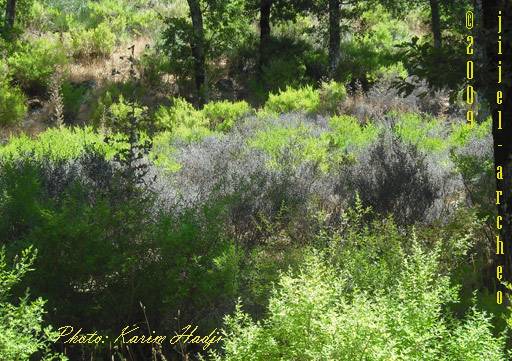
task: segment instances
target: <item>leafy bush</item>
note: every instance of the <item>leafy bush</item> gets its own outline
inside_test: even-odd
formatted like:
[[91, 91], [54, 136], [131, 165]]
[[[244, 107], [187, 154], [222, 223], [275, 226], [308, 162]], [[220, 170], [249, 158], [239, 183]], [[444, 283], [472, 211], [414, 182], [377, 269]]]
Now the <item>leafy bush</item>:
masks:
[[47, 37], [41, 37], [25, 43], [20, 43], [17, 49], [7, 60], [10, 75], [20, 84], [21, 88], [30, 94], [41, 94], [45, 92], [53, 75], [58, 68], [62, 68], [66, 65], [68, 61], [64, 46], [56, 39]]
[[308, 112], [314, 112], [318, 109], [320, 102], [320, 94], [310, 86], [307, 86], [302, 88], [296, 89], [288, 87], [283, 91], [281, 91], [277, 94], [270, 94], [268, 99], [262, 111], [272, 114], [279, 114], [297, 111]]
[[116, 132], [128, 125], [134, 119], [131, 119], [132, 115], [141, 125], [148, 125], [148, 119], [147, 114], [148, 110], [146, 106], [142, 106], [136, 103], [130, 103], [125, 100], [122, 94], [121, 94], [118, 101], [111, 104], [108, 109], [104, 124], [102, 125], [106, 126]]
[[373, 82], [378, 78], [390, 74], [396, 74], [405, 75], [404, 67], [400, 64], [400, 59], [397, 53], [396, 46], [402, 41], [408, 39], [410, 32], [405, 22], [393, 18], [384, 6], [379, 5], [365, 11], [361, 15], [360, 28], [350, 36], [345, 38], [342, 42], [341, 46], [342, 52], [342, 57], [337, 70], [337, 78], [344, 82], [360, 80], [366, 85]]
[[0, 160], [14, 160], [29, 157], [40, 160], [62, 160], [78, 158], [84, 151], [87, 146], [91, 146], [106, 153], [108, 149], [101, 136], [93, 131], [92, 128], [52, 128], [40, 133], [34, 140], [24, 134], [15, 138], [11, 138], [9, 142], [5, 145], [0, 147]]
[[88, 28], [94, 28], [102, 24], [106, 24], [114, 33], [120, 35], [124, 34], [135, 35], [139, 35], [151, 28], [155, 28], [155, 24], [159, 24], [157, 14], [154, 10], [155, 4], [147, 4], [143, 1], [124, 1], [102, 0], [87, 3], [87, 7], [84, 12], [82, 21], [86, 24]]
[[210, 124], [210, 128], [219, 131], [229, 131], [234, 126], [236, 121], [249, 114], [253, 111], [252, 110], [247, 102], [243, 101], [236, 102], [223, 101], [219, 102], [212, 102], [205, 105], [202, 111], [202, 113], [208, 120]]
[[210, 133], [208, 125], [208, 120], [202, 112], [194, 108], [192, 104], [181, 98], [176, 98], [173, 105], [169, 108], [161, 106], [155, 114], [156, 126], [162, 129], [171, 131], [175, 136], [188, 141], [197, 140], [202, 138]]
[[269, 165], [272, 167], [278, 167], [287, 166], [298, 167], [304, 162], [309, 161], [319, 165], [325, 172], [328, 168], [328, 147], [325, 138], [320, 138], [314, 135], [311, 128], [305, 125], [300, 125], [296, 127], [290, 126], [271, 126], [264, 130], [257, 132], [249, 144], [258, 149], [265, 151], [270, 157]]
[[69, 30], [69, 23], [72, 16], [80, 11], [79, 7], [71, 2], [67, 2], [66, 6], [59, 7], [54, 1], [51, 5], [44, 1], [38, 1], [36, 0], [31, 8], [31, 17], [29, 25], [30, 28], [44, 33], [49, 32], [65, 32]]
[[450, 151], [450, 159], [454, 162], [456, 169], [460, 174], [466, 190], [466, 196], [468, 201], [476, 206], [481, 217], [495, 215], [496, 209], [493, 199], [493, 195], [495, 191], [495, 171], [493, 157], [493, 152], [492, 137], [489, 123], [483, 124], [481, 128], [475, 127], [467, 129], [468, 134], [452, 133], [455, 136], [462, 136], [458, 140], [460, 145], [455, 144], [454, 148]]
[[449, 143], [443, 138], [445, 138], [443, 126], [441, 122], [435, 118], [431, 119], [425, 119], [420, 114], [410, 113], [400, 114], [400, 120], [395, 126], [395, 132], [399, 135], [401, 139], [415, 145], [421, 150], [427, 152], [441, 152], [445, 150], [449, 147]]
[[263, 82], [266, 88], [272, 91], [276, 91], [285, 87], [299, 87], [305, 83], [305, 79], [306, 67], [303, 60], [297, 57], [277, 57], [279, 58], [270, 59], [267, 64], [264, 65], [262, 70]]
[[83, 58], [106, 57], [110, 56], [116, 44], [117, 37], [107, 23], [100, 23], [97, 27], [90, 29], [80, 28], [72, 29], [71, 33], [72, 45], [72, 53], [75, 58]]
[[25, 96], [21, 90], [17, 87], [12, 86], [5, 81], [0, 81], [0, 126], [19, 124], [24, 118], [27, 111], [26, 100]]
[[[199, 316], [199, 321], [204, 326], [214, 326], [220, 321], [219, 315], [211, 314], [207, 310], [212, 308], [224, 310], [232, 309], [234, 298], [238, 291], [238, 277], [240, 257], [239, 251], [233, 242], [226, 236], [223, 224], [226, 218], [227, 205], [223, 200], [212, 202], [196, 209], [190, 209], [175, 216], [168, 213], [163, 216], [156, 228], [155, 237], [161, 259], [159, 266], [155, 271], [159, 273], [158, 269], [165, 269], [161, 282], [153, 282], [154, 286], [163, 287], [162, 294], [164, 307], [169, 310], [167, 322], [174, 324], [173, 330], [181, 322], [189, 322]], [[179, 313], [181, 320], [174, 317]]]
[[149, 87], [154, 88], [161, 85], [161, 79], [164, 74], [169, 72], [169, 64], [170, 60], [169, 57], [153, 48], [145, 50], [142, 54], [138, 63], [140, 76], [142, 81]]
[[66, 119], [71, 120], [78, 114], [81, 106], [85, 99], [85, 96], [88, 90], [86, 86], [77, 84], [73, 84], [69, 82], [64, 82], [61, 87], [61, 91], [64, 108], [64, 115]]
[[346, 89], [344, 85], [340, 83], [333, 81], [328, 82], [323, 82], [319, 91], [320, 99], [318, 111], [322, 113], [333, 114], [337, 113], [341, 103], [346, 99], [347, 95]]
[[211, 359], [216, 360], [332, 360], [351, 360], [362, 357], [368, 360], [390, 360], [399, 358], [403, 360], [502, 360], [505, 355], [503, 338], [493, 336], [489, 316], [475, 310], [471, 311], [462, 322], [448, 322], [442, 310], [448, 304], [457, 300], [455, 289], [451, 288], [448, 277], [437, 275], [437, 255], [428, 255], [416, 245], [412, 254], [403, 261], [403, 268], [396, 277], [394, 288], [380, 288], [374, 296], [357, 289], [347, 291], [347, 279], [342, 271], [338, 272], [317, 255], [310, 256], [299, 273], [283, 275], [271, 297], [268, 308], [268, 316], [260, 322], [255, 322], [238, 307], [234, 315], [225, 318], [226, 327], [222, 354], [212, 352]]
[[325, 136], [331, 146], [340, 151], [347, 152], [355, 152], [370, 145], [375, 142], [379, 134], [379, 128], [371, 122], [363, 126], [359, 123], [357, 119], [351, 116], [343, 115], [332, 117], [329, 121], [330, 132]]
[[12, 268], [7, 265], [5, 248], [3, 246], [0, 250], [0, 359], [5, 361], [28, 360], [35, 355], [42, 357], [46, 360], [68, 360], [65, 356], [51, 352], [50, 348], [54, 340], [60, 333], [53, 331], [51, 326], [43, 327], [43, 321], [45, 301], [41, 298], [29, 302], [28, 290], [23, 298], [20, 298], [18, 306], [8, 302], [14, 287], [18, 285], [23, 277], [30, 271], [36, 255], [35, 251], [30, 247], [22, 251], [20, 257], [15, 259]]

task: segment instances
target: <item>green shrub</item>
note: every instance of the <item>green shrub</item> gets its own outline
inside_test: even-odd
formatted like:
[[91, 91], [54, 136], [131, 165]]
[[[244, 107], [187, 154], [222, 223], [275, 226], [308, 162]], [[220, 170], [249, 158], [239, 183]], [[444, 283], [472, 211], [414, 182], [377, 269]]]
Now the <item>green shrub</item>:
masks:
[[45, 92], [56, 69], [61, 70], [69, 62], [65, 51], [65, 47], [57, 39], [49, 37], [41, 37], [25, 43], [20, 43], [17, 50], [7, 60], [10, 75], [20, 84], [22, 89], [29, 93], [41, 94]]
[[262, 150], [270, 156], [270, 166], [279, 168], [283, 165], [295, 167], [306, 161], [317, 163], [323, 171], [327, 171], [329, 166], [329, 161], [328, 144], [325, 138], [319, 137], [313, 134], [311, 128], [305, 125], [294, 126], [270, 126], [263, 130], [259, 131], [255, 134], [254, 138], [250, 140], [249, 145]]
[[140, 68], [139, 69], [141, 76], [141, 80], [149, 87], [158, 87], [161, 83], [161, 79], [163, 75], [170, 72], [170, 61], [169, 57], [162, 53], [157, 51], [156, 52], [154, 48], [149, 50], [145, 50], [141, 56], [139, 64]]
[[346, 82], [358, 79], [364, 81], [372, 82], [381, 77], [394, 74], [407, 75], [397, 53], [396, 45], [408, 39], [410, 35], [410, 32], [405, 21], [398, 20], [392, 16], [388, 10], [383, 6], [379, 5], [363, 12], [360, 19], [361, 23], [361, 29], [342, 40], [341, 47], [344, 56], [337, 70], [337, 78], [342, 81]]
[[121, 128], [128, 124], [132, 115], [141, 122], [147, 120], [146, 114], [148, 110], [146, 106], [142, 106], [136, 103], [135, 104], [131, 104], [125, 100], [122, 94], [119, 97], [118, 101], [114, 102], [108, 107], [104, 123], [101, 125], [107, 126], [107, 127], [116, 131]]
[[72, 45], [72, 53], [75, 58], [83, 58], [106, 57], [110, 56], [116, 44], [117, 39], [116, 35], [106, 23], [100, 23], [97, 27], [90, 29], [81, 28], [72, 29], [71, 33]]
[[345, 86], [343, 84], [333, 81], [328, 82], [323, 82], [321, 87], [319, 91], [320, 98], [318, 111], [321, 113], [332, 114], [337, 113], [340, 105], [346, 98], [347, 94]]
[[34, 30], [44, 33], [51, 32], [65, 32], [69, 30], [69, 22], [74, 13], [71, 9], [62, 9], [51, 6], [43, 1], [35, 1], [31, 9], [31, 17], [29, 27]]
[[443, 125], [437, 118], [426, 119], [419, 114], [411, 113], [404, 113], [399, 115], [399, 122], [395, 125], [394, 130], [399, 137], [406, 142], [416, 145], [421, 150], [427, 152], [441, 152], [448, 148], [449, 144], [445, 139]]
[[91, 127], [81, 128], [61, 128], [51, 128], [41, 133], [34, 139], [29, 138], [26, 134], [10, 139], [6, 145], [0, 147], [0, 160], [9, 159], [22, 159], [26, 157], [37, 159], [59, 160], [74, 159], [80, 156], [84, 151], [87, 145], [91, 146], [106, 153], [108, 152], [108, 146], [104, 143], [101, 135], [93, 131]]
[[196, 110], [192, 104], [181, 98], [176, 98], [173, 105], [170, 107], [165, 107], [161, 106], [155, 114], [155, 124], [161, 129], [170, 131], [173, 135], [175, 137], [189, 141], [198, 140], [210, 134], [208, 120], [200, 110]]
[[148, 4], [143, 1], [129, 1], [123, 0], [119, 1], [111, 0], [103, 0], [99, 1], [89, 1], [83, 13], [81, 20], [88, 28], [92, 29], [103, 23], [107, 24], [112, 31], [119, 36], [126, 35], [139, 35], [151, 29], [155, 29], [160, 23], [159, 19], [155, 10], [155, 4]]
[[115, 103], [120, 102], [121, 96], [125, 99], [133, 97], [138, 98], [142, 96], [144, 89], [133, 82], [123, 82], [121, 83], [113, 82], [108, 84], [103, 88], [99, 92], [93, 99], [91, 106], [91, 118], [93, 125], [97, 126], [97, 127], [108, 122], [110, 107]]
[[171, 172], [175, 172], [181, 169], [181, 166], [173, 157], [176, 151], [176, 147], [174, 146], [175, 136], [169, 131], [159, 132], [154, 138], [153, 141], [153, 148], [150, 156], [153, 162], [158, 166], [167, 171]]
[[28, 291], [24, 297], [19, 299], [19, 304], [15, 305], [8, 302], [13, 288], [18, 285], [22, 278], [29, 272], [36, 256], [36, 252], [29, 248], [22, 251], [20, 257], [16, 258], [12, 267], [8, 267], [6, 257], [5, 247], [0, 249], [0, 360], [7, 361], [27, 360], [36, 355], [43, 356], [45, 360], [68, 360], [65, 356], [51, 352], [50, 348], [53, 342], [57, 338], [59, 333], [54, 331], [51, 326], [44, 327], [42, 323], [45, 312], [44, 307], [46, 302], [40, 298], [30, 302]]
[[22, 91], [18, 88], [10, 85], [6, 82], [0, 80], [0, 126], [12, 125], [20, 123], [24, 118], [27, 112], [26, 99]]
[[453, 124], [451, 130], [449, 138], [449, 144], [454, 148], [466, 146], [473, 136], [474, 137], [481, 139], [490, 134], [492, 127], [492, 118], [490, 117], [483, 122], [472, 126], [465, 122]]
[[244, 101], [235, 102], [223, 101], [218, 102], [212, 102], [205, 105], [202, 111], [203, 115], [209, 120], [210, 128], [219, 131], [228, 131], [234, 126], [236, 121], [251, 113], [252, 110], [248, 103]]
[[373, 143], [377, 138], [379, 134], [379, 129], [374, 124], [370, 123], [363, 126], [359, 122], [355, 117], [344, 115], [332, 117], [329, 121], [329, 125], [331, 129], [325, 136], [331, 146], [340, 151], [356, 151]]
[[61, 89], [62, 98], [64, 107], [64, 114], [66, 119], [73, 119], [77, 115], [84, 100], [87, 90], [87, 86], [73, 84], [67, 81], [62, 84]]
[[232, 240], [225, 236], [224, 222], [226, 218], [227, 206], [223, 201], [217, 202], [185, 212], [181, 215], [174, 216], [170, 214], [164, 216], [156, 229], [156, 238], [162, 259], [160, 266], [166, 272], [158, 272], [162, 277], [160, 282], [153, 282], [154, 286], [161, 290], [163, 284], [163, 299], [160, 299], [167, 309], [175, 314], [180, 312], [184, 320], [189, 320], [195, 315], [200, 315], [199, 321], [202, 325], [217, 326], [221, 316], [213, 313], [203, 311], [215, 307], [231, 307], [238, 291], [239, 265], [241, 255], [239, 250]]
[[287, 87], [285, 91], [281, 91], [277, 94], [270, 94], [268, 99], [263, 109], [264, 113], [277, 114], [297, 111], [304, 112], [314, 112], [318, 109], [320, 102], [320, 94], [310, 86], [306, 86], [298, 89]]
[[302, 59], [295, 57], [290, 58], [278, 57], [280, 58], [271, 59], [268, 64], [264, 65], [262, 70], [263, 76], [263, 83], [268, 90], [275, 91], [287, 87], [298, 87], [304, 84], [304, 79], [306, 71], [306, 67]]
[[395, 277], [394, 287], [390, 289], [379, 287], [375, 296], [363, 291], [349, 287], [347, 277], [335, 267], [326, 263], [324, 259], [317, 255], [310, 256], [299, 273], [283, 275], [271, 297], [268, 308], [268, 316], [260, 322], [255, 322], [238, 307], [235, 314], [224, 319], [226, 327], [222, 355], [214, 352], [211, 358], [215, 360], [352, 360], [360, 358], [367, 360], [423, 360], [427, 361], [448, 360], [500, 361], [505, 358], [504, 339], [493, 336], [490, 319], [484, 314], [473, 309], [465, 319], [459, 322], [450, 322], [442, 313], [443, 307], [457, 299], [455, 289], [451, 288], [448, 277], [437, 275], [437, 254], [428, 255], [415, 244], [412, 254], [404, 259], [401, 271]]

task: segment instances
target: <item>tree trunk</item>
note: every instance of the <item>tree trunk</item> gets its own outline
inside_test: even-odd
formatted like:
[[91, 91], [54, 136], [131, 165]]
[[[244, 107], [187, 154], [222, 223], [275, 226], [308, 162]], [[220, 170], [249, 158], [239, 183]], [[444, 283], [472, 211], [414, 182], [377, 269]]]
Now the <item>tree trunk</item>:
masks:
[[[509, 120], [512, 115], [512, 86], [510, 82], [512, 75], [510, 68], [507, 64], [512, 57], [511, 42], [509, 34], [512, 27], [512, 5], [510, 1], [504, 0], [486, 0], [482, 2], [485, 44], [487, 61], [484, 73], [485, 86], [483, 90], [491, 109], [493, 121], [492, 131], [493, 135], [494, 161], [495, 172], [499, 166], [503, 168], [503, 176], [496, 180], [497, 190], [503, 192], [500, 198], [500, 203], [497, 207], [498, 216], [502, 217], [502, 228], [500, 232], [500, 237], [504, 244], [504, 255], [496, 255], [494, 268], [501, 265], [504, 271], [503, 280], [508, 282], [512, 281], [512, 153], [512, 125]], [[502, 10], [502, 28], [503, 54], [498, 54], [498, 10]], [[502, 60], [503, 70], [502, 83], [498, 84], [498, 60]], [[500, 89], [503, 93], [503, 100], [501, 105], [497, 104], [497, 93]], [[494, 285], [490, 281], [488, 285], [490, 289], [497, 284], [496, 275], [494, 270]], [[499, 113], [500, 109], [502, 113], [501, 129], [499, 129]], [[496, 253], [496, 243], [490, 248]]]
[[207, 89], [206, 82], [204, 36], [203, 21], [202, 12], [200, 6], [200, 0], [187, 0], [189, 6], [193, 29], [193, 37], [191, 46], [194, 59], [194, 74], [198, 107], [202, 107], [207, 101]]
[[8, 36], [11, 32], [14, 26], [16, 13], [16, 0], [7, 0], [6, 4], [5, 15], [5, 24], [4, 31]]
[[439, 0], [430, 0], [431, 16], [431, 23], [432, 31], [434, 39], [434, 47], [439, 49], [442, 45], [440, 17]]
[[329, 74], [332, 79], [338, 66], [340, 58], [340, 38], [341, 34], [340, 27], [341, 12], [340, 5], [340, 0], [329, 0], [329, 64]]
[[271, 32], [270, 23], [270, 17], [272, 4], [272, 0], [260, 0], [260, 29], [259, 64], [259, 69], [261, 74], [262, 67], [266, 64], [269, 56], [269, 45]]

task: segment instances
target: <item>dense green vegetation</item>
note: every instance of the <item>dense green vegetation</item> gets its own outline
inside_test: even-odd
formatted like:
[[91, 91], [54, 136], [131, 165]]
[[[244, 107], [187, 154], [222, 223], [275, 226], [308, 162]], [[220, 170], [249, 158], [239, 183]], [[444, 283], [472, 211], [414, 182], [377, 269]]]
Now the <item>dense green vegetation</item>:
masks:
[[[395, 360], [498, 361], [511, 359], [512, 310], [495, 304], [492, 261], [495, 217], [492, 118], [484, 98], [478, 102], [478, 123], [467, 125], [460, 86], [466, 69], [457, 72], [463, 31], [459, 24], [471, 2], [372, 0], [349, 2], [334, 0], [117, 1], [17, 0], [13, 22], [8, 0], [0, 0], [0, 137], [0, 360], [58, 359], [81, 360]], [[191, 323], [201, 336], [220, 329], [223, 339], [209, 348], [194, 343], [124, 344], [113, 342], [125, 326], [138, 325], [140, 334], [173, 335]], [[58, 337], [58, 328], [67, 325], [110, 337], [101, 344], [71, 344]], [[446, 64], [438, 65], [439, 56], [445, 56]]]

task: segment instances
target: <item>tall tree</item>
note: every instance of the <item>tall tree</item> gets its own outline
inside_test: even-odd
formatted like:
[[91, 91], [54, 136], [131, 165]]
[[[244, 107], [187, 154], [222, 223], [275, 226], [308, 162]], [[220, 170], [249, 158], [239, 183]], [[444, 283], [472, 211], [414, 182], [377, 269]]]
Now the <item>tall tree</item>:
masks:
[[[501, 166], [503, 171], [502, 177], [497, 177], [497, 190], [504, 192], [497, 207], [498, 215], [503, 218], [501, 236], [504, 243], [504, 256], [497, 255], [496, 263], [504, 266], [504, 279], [510, 282], [512, 277], [512, 218], [512, 124], [508, 120], [512, 115], [512, 72], [506, 64], [512, 57], [512, 42], [511, 38], [512, 26], [512, 2], [508, 0], [486, 0], [482, 2], [486, 58], [487, 58], [484, 75], [486, 81], [483, 85], [483, 92], [491, 108], [493, 123], [492, 127], [495, 171]], [[502, 22], [501, 27], [503, 31], [501, 35], [502, 43], [502, 54], [498, 54], [498, 11], [502, 11]], [[501, 58], [503, 62], [503, 82], [498, 85], [498, 62]], [[497, 104], [497, 91], [502, 91], [503, 96], [502, 105]], [[499, 113], [500, 109], [502, 113], [501, 130]], [[496, 249], [496, 245], [492, 244], [492, 249]]]
[[270, 18], [273, 0], [260, 0], [260, 18], [259, 22], [260, 32], [259, 57], [259, 62], [260, 70], [265, 63], [268, 58], [268, 52], [270, 39], [271, 35]]
[[198, 106], [202, 107], [207, 100], [205, 60], [205, 42], [203, 22], [203, 16], [200, 4], [200, 0], [187, 0], [189, 7], [192, 24], [192, 42], [191, 47], [194, 60], [194, 75], [197, 99]]
[[439, 49], [442, 45], [441, 26], [440, 15], [440, 11], [439, 0], [430, 0], [431, 18], [431, 25], [434, 41], [434, 47]]
[[7, 37], [10, 35], [14, 26], [16, 15], [16, 0], [7, 0], [6, 3], [5, 14], [5, 18], [4, 31]]
[[329, 0], [328, 4], [329, 12], [329, 44], [328, 48], [329, 56], [329, 73], [330, 77], [333, 77], [340, 60], [340, 53], [341, 31], [340, 27], [341, 13], [341, 5], [340, 0]]

